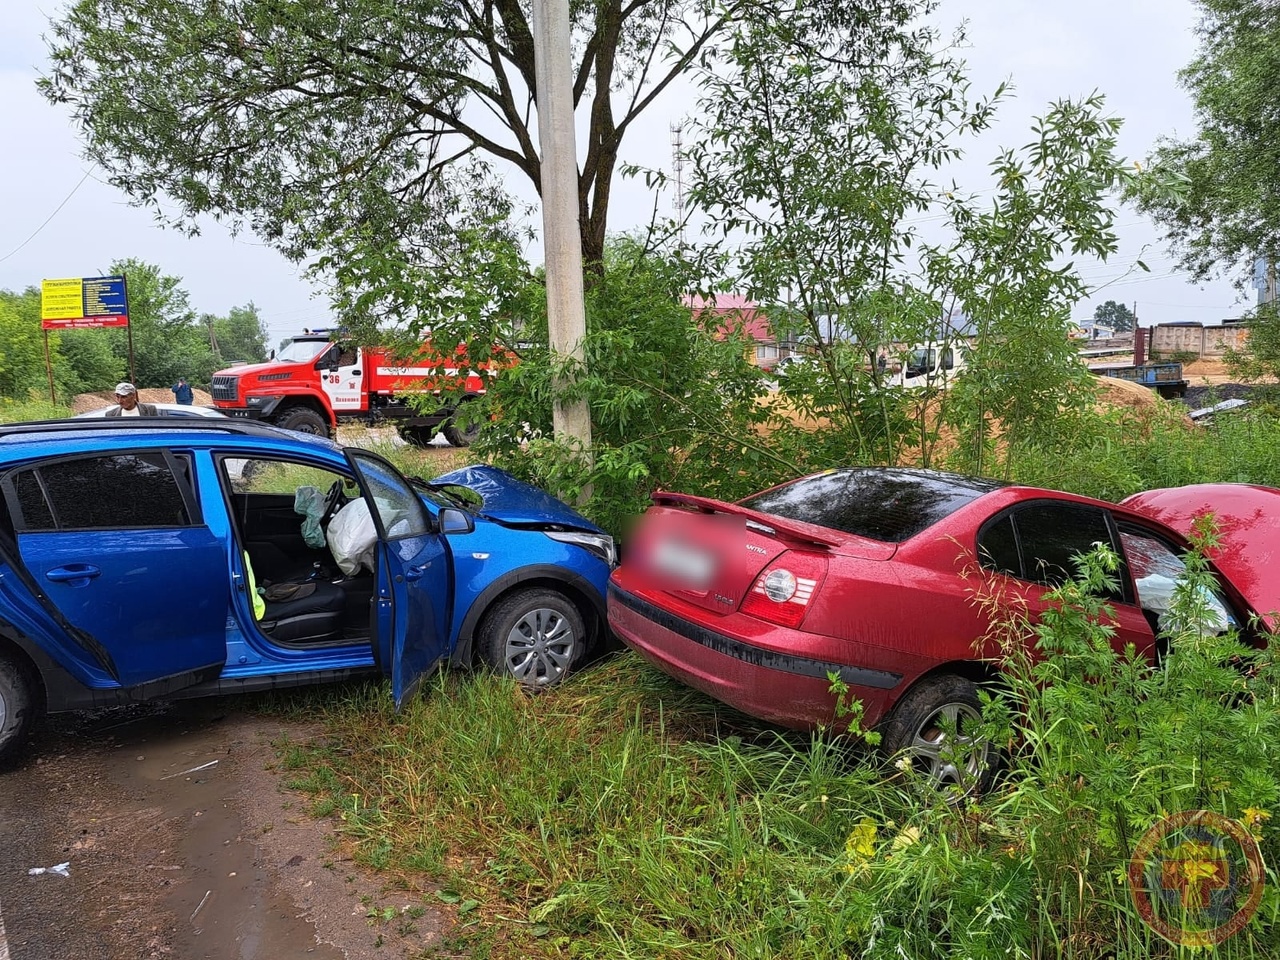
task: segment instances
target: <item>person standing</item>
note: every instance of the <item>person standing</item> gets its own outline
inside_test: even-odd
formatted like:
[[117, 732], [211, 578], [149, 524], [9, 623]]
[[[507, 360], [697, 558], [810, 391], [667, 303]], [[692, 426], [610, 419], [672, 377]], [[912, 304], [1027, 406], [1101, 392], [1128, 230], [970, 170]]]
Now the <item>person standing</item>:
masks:
[[176, 403], [182, 405], [193, 405], [193, 391], [191, 387], [184, 378], [179, 378], [178, 382], [171, 387], [171, 389], [175, 396]]
[[151, 417], [158, 416], [158, 411], [154, 404], [139, 402], [135, 385], [129, 382], [121, 382], [116, 386], [115, 393], [118, 403], [106, 412], [105, 417], [131, 417], [146, 416]]

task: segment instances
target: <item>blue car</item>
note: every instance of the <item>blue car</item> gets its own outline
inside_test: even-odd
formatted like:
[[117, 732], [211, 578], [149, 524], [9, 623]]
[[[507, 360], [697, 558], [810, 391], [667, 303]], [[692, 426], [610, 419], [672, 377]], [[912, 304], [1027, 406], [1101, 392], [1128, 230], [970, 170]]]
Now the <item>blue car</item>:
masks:
[[562, 502], [494, 467], [474, 466], [428, 481], [407, 477], [373, 452], [245, 421], [123, 419], [19, 424], [0, 428], [0, 759], [18, 749], [41, 714], [146, 700], [245, 692], [338, 680], [376, 671], [389, 676], [397, 705], [438, 665], [483, 662], [531, 686], [553, 685], [587, 654], [607, 631], [604, 597], [615, 556], [613, 538]]

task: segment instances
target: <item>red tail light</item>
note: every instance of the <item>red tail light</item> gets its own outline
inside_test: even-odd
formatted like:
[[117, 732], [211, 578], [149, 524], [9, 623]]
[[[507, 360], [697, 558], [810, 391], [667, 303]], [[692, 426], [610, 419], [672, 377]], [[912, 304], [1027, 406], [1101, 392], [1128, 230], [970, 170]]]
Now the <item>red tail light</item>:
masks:
[[760, 573], [740, 606], [740, 612], [787, 627], [797, 627], [803, 621], [813, 597], [827, 574], [828, 561], [824, 555], [791, 550], [783, 553]]

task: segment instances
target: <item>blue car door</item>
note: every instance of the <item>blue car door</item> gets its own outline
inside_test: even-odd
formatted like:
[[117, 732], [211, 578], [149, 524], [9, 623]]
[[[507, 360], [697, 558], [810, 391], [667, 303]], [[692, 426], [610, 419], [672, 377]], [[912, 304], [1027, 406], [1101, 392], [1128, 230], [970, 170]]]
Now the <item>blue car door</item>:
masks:
[[366, 451], [348, 447], [345, 453], [358, 477], [378, 533], [374, 626], [377, 634], [373, 639], [383, 670], [390, 673], [397, 708], [449, 652], [449, 600], [452, 594], [452, 573], [446, 549], [432, 517], [409, 482], [389, 463]]
[[9, 472], [3, 481], [26, 581], [80, 666], [76, 672], [90, 683], [102, 671], [140, 699], [165, 694], [218, 676], [225, 662], [229, 577], [225, 544], [206, 525], [194, 492], [191, 456], [159, 450], [141, 450], [68, 457]]

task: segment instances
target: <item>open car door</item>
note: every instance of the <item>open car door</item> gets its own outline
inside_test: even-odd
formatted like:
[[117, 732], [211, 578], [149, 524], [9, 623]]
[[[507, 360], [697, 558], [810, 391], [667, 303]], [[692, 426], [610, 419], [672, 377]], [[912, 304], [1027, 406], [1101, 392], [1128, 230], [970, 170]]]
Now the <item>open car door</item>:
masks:
[[375, 583], [374, 645], [383, 668], [390, 673], [395, 703], [399, 707], [449, 652], [448, 618], [452, 573], [443, 541], [431, 516], [409, 482], [391, 464], [367, 451], [349, 448], [344, 452], [359, 480], [378, 533]]

